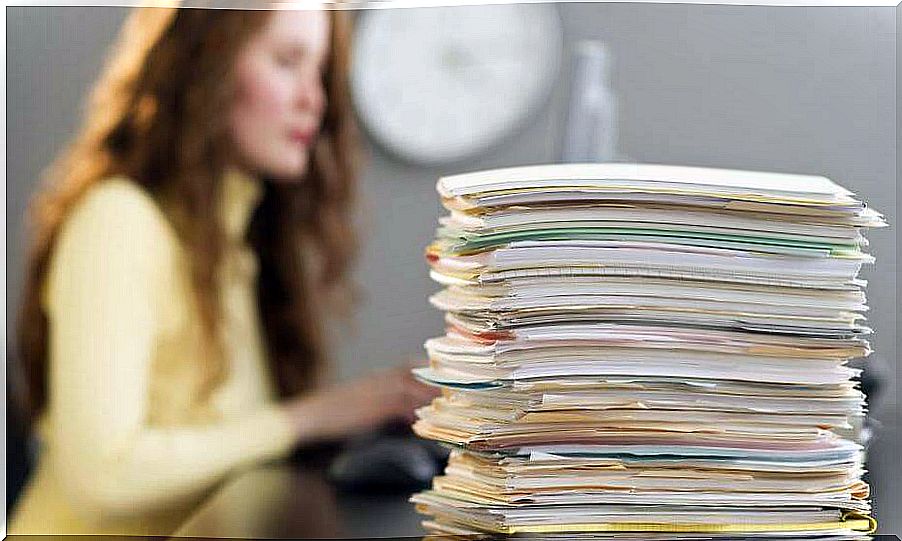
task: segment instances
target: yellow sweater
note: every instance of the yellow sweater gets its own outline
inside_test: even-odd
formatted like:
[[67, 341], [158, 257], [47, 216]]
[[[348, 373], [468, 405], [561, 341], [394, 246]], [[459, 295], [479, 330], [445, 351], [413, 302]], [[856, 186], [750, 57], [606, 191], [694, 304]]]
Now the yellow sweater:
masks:
[[221, 271], [222, 329], [230, 376], [204, 407], [192, 405], [200, 375], [197, 350], [201, 328], [190, 289], [187, 254], [158, 205], [139, 185], [124, 177], [110, 177], [92, 188], [67, 219], [56, 243], [42, 296], [49, 323], [49, 405], [37, 426], [42, 445], [36, 469], [9, 520], [9, 534], [101, 534], [166, 535], [172, 532], [225, 474], [240, 467], [287, 454], [296, 438], [285, 410], [275, 402], [275, 390], [267, 368], [257, 312], [255, 287], [257, 259], [242, 238], [263, 189], [259, 182], [234, 168], [225, 172], [221, 214], [229, 245]]

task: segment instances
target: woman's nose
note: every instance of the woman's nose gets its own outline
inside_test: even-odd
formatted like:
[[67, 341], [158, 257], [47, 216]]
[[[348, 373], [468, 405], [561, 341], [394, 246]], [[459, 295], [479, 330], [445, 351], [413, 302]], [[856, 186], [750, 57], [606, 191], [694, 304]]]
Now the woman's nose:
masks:
[[298, 106], [306, 111], [310, 111], [318, 116], [322, 113], [325, 106], [325, 91], [319, 77], [305, 78], [298, 91]]

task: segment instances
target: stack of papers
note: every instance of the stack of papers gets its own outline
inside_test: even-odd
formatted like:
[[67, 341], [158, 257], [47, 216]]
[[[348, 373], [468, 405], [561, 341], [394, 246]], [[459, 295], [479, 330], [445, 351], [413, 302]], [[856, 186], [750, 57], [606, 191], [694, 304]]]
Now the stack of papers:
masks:
[[443, 395], [418, 412], [415, 433], [453, 447], [447, 469], [428, 490], [412, 496], [430, 531], [444, 535], [507, 534], [649, 538], [783, 535], [791, 538], [856, 539], [874, 530], [858, 434], [866, 404], [849, 361], [870, 354], [863, 279], [857, 278], [861, 265], [872, 262], [862, 230], [886, 225], [880, 214], [866, 207], [850, 192], [824, 177], [701, 168], [627, 164], [570, 164], [511, 168], [445, 177], [436, 186], [448, 211], [427, 254], [432, 278], [444, 286], [430, 301], [446, 313], [447, 333], [426, 343], [431, 366], [414, 371], [424, 382], [442, 387]]

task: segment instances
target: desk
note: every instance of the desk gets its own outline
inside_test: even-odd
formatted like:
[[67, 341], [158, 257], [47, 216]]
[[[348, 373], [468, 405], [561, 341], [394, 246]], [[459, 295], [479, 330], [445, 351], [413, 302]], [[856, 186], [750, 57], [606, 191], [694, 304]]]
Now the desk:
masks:
[[377, 495], [349, 494], [339, 492], [326, 481], [322, 469], [309, 467], [277, 464], [255, 468], [238, 473], [228, 481], [209, 499], [173, 534], [177, 537], [287, 538], [329, 538], [420, 537], [425, 533], [420, 524], [423, 517], [416, 513], [406, 494], [381, 494]]

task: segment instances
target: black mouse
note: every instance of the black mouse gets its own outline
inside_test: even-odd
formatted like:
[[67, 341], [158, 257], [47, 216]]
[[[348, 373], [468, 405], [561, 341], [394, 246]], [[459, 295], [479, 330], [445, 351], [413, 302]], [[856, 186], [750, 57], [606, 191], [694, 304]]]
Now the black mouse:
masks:
[[369, 437], [365, 437], [349, 443], [347, 447], [335, 457], [328, 470], [329, 479], [340, 488], [357, 491], [395, 491], [416, 489], [428, 487], [433, 477], [441, 473], [447, 459], [447, 451], [430, 441], [420, 439], [413, 435], [397, 434], [387, 434], [383, 432]]

